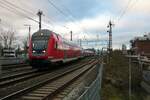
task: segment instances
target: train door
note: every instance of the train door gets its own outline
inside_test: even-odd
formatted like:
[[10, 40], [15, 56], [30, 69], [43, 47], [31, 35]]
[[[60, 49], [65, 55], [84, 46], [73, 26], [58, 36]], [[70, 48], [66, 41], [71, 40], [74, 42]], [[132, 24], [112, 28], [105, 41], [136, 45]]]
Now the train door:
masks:
[[57, 57], [60, 59], [62, 59], [62, 46], [61, 39], [59, 35], [57, 35]]
[[54, 39], [53, 44], [54, 42], [54, 48], [52, 54], [54, 58], [54, 59], [58, 59], [58, 49], [57, 51], [58, 47], [58, 40], [56, 34], [53, 34]]
[[58, 41], [56, 41], [55, 44], [55, 55], [57, 59], [58, 57]]

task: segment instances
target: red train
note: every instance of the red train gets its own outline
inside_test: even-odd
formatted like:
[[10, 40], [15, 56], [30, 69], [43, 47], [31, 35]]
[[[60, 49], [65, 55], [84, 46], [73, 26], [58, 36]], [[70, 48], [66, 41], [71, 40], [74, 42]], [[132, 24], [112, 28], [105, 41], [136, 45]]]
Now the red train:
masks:
[[95, 51], [86, 49], [83, 49], [82, 52], [82, 56], [85, 56], [83, 57], [88, 56], [94, 56], [95, 55]]
[[30, 64], [34, 66], [35, 65], [42, 63], [42, 64], [46, 63], [60, 62], [64, 63], [65, 62], [71, 61], [79, 58], [83, 56], [87, 56], [91, 54], [92, 56], [91, 52], [87, 52], [85, 49], [83, 52], [82, 48], [71, 42], [64, 39], [59, 35], [49, 30], [43, 29], [43, 30], [35, 32], [32, 36], [29, 46], [28, 52], [30, 61]]
[[81, 56], [81, 48], [78, 46], [72, 43], [67, 41], [64, 39], [59, 35], [51, 31], [45, 29], [34, 33], [32, 36], [31, 41], [29, 45], [29, 50], [28, 50], [30, 62], [32, 65], [35, 64], [40, 63], [38, 62], [46, 63], [51, 62], [49, 63], [54, 62], [66, 62], [77, 59]]

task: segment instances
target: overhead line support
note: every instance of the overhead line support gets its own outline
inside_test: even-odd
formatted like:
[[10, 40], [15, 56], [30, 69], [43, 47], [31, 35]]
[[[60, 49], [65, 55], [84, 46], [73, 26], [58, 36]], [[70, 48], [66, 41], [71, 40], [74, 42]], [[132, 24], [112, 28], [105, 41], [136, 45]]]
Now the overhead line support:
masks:
[[112, 50], [112, 26], [114, 25], [110, 19], [108, 26], [106, 27], [110, 29], [107, 31], [109, 34], [109, 39], [108, 48], [109, 56], [109, 60], [110, 62], [110, 58]]
[[37, 14], [39, 17], [39, 32], [41, 29], [41, 18], [43, 14], [43, 13], [40, 9]]

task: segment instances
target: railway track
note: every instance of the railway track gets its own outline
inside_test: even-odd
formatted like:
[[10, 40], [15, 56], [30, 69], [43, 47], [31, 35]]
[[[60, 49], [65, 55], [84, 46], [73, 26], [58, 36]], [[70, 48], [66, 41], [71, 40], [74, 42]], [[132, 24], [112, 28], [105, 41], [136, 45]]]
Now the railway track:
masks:
[[32, 67], [30, 66], [25, 66], [27, 67], [22, 67], [9, 70], [2, 70], [1, 77], [0, 78], [3, 77], [15, 74], [27, 71], [32, 70]]
[[25, 63], [19, 63], [21, 64], [17, 64], [7, 65], [2, 65], [2, 70], [9, 70], [17, 68], [20, 68], [20, 66], [23, 67], [29, 66], [29, 64]]
[[48, 72], [39, 72], [36, 70], [30, 70], [32, 71], [28, 71], [26, 72], [13, 75], [12, 75], [5, 77], [0, 78], [0, 88], [7, 86], [12, 85], [19, 82], [24, 81], [31, 78], [41, 75], [46, 73]]
[[31, 78], [44, 74], [48, 73], [49, 71], [42, 72], [38, 72], [38, 70], [34, 69], [30, 70], [24, 72], [20, 72], [15, 74], [4, 76], [0, 78], [0, 87], [2, 87], [14, 84], [18, 82], [27, 80], [27, 79]]
[[[17, 79], [16, 76], [11, 76], [11, 79], [10, 77], [6, 77], [2, 79], [0, 79], [0, 87], [1, 87], [0, 91], [1, 93], [0, 98], [2, 98], [13, 93], [17, 92], [19, 90], [27, 88], [29, 86], [29, 82], [31, 85], [34, 85], [32, 84], [35, 79], [35, 83], [37, 80], [37, 83], [39, 83], [38, 80], [45, 81], [42, 79], [49, 79], [49, 77], [54, 76], [56, 76], [56, 73], [59, 74], [65, 71], [66, 70], [73, 68], [76, 68], [77, 66], [81, 66], [80, 67], [85, 65], [88, 61], [89, 63], [93, 60], [89, 59], [85, 59], [87, 60], [84, 60], [77, 64], [71, 65], [73, 66], [69, 65], [68, 69], [66, 66], [63, 71], [62, 68], [58, 70], [62, 70], [62, 72], [58, 71], [54, 72], [56, 71], [47, 72], [47, 73], [45, 72], [44, 74], [44, 72], [39, 74], [38, 72], [39, 75], [38, 75], [34, 77], [31, 75], [30, 74], [26, 76], [25, 74], [25, 76], [23, 75], [19, 76], [21, 75], [17, 75]], [[13, 85], [14, 83], [14, 87]], [[48, 78], [45, 78], [46, 77]]]
[[10, 75], [8, 74], [16, 73], [20, 71], [30, 70], [33, 68], [27, 64], [16, 64], [14, 65], [6, 65], [2, 66], [2, 71], [1, 76]]
[[[62, 89], [64, 88], [79, 77], [91, 68], [96, 64], [96, 61], [93, 62], [92, 59], [89, 63], [85, 64], [80, 64], [80, 67], [78, 64], [78, 67], [74, 67], [65, 71], [57, 73], [58, 74], [54, 73], [57, 75], [53, 75], [53, 77], [48, 78], [50, 79], [45, 80], [33, 85], [16, 92], [5, 97], [1, 98], [1, 100], [8, 100], [12, 99], [16, 98], [15, 99], [19, 96], [21, 96], [17, 99], [19, 100], [24, 99], [22, 100], [27, 99], [31, 100], [29, 99], [33, 98], [32, 99], [38, 98], [37, 99], [39, 98], [40, 100], [48, 97], [52, 98], [50, 97], [52, 96]], [[38, 94], [42, 96], [39, 97], [36, 97]], [[36, 94], [35, 92], [36, 90]], [[22, 96], [23, 95], [25, 96]]]

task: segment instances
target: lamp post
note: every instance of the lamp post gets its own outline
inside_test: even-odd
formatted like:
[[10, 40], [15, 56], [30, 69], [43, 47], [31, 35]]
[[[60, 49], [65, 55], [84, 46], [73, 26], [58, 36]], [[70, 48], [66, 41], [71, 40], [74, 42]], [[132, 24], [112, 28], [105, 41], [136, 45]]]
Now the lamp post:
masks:
[[131, 82], [132, 78], [131, 75], [131, 69], [132, 71], [131, 66], [131, 52], [129, 55], [129, 67], [128, 65], [129, 69], [128, 67], [129, 71], [129, 100], [131, 100], [131, 96], [132, 90], [131, 91], [132, 85], [131, 87], [132, 82], [131, 84], [132, 80]]

